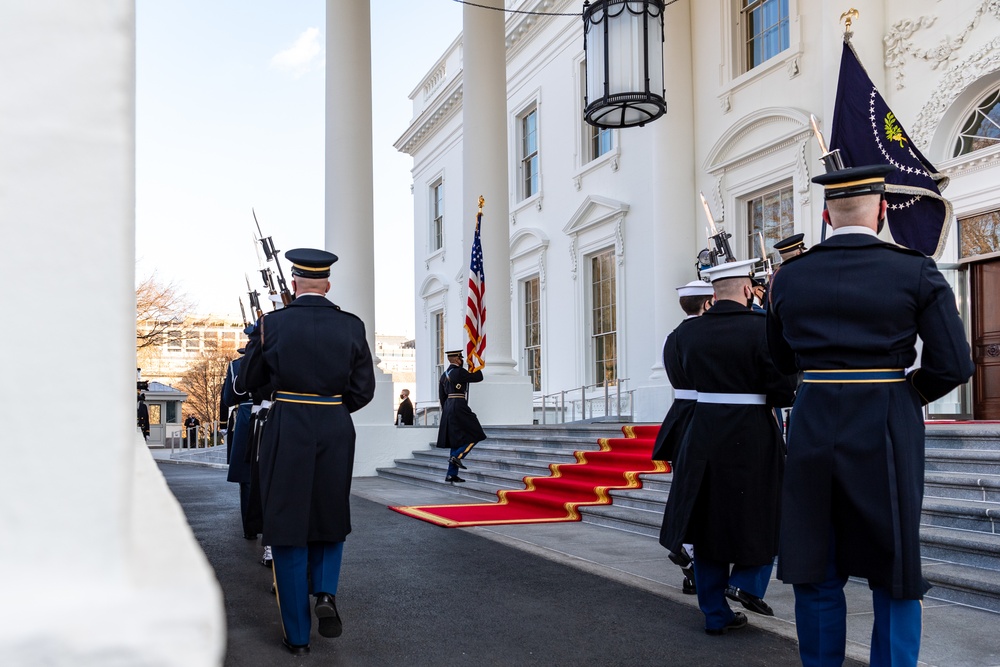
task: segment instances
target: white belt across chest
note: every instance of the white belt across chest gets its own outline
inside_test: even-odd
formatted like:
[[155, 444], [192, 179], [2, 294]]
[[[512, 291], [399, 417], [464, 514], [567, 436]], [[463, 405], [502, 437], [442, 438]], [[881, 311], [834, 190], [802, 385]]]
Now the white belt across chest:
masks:
[[748, 405], [766, 405], [767, 400], [765, 394], [733, 393], [711, 393], [698, 391], [696, 400], [700, 403], [721, 404]]
[[698, 399], [698, 393], [696, 390], [686, 389], [674, 389], [674, 395], [675, 399], [687, 400], [691, 400], [693, 401]]

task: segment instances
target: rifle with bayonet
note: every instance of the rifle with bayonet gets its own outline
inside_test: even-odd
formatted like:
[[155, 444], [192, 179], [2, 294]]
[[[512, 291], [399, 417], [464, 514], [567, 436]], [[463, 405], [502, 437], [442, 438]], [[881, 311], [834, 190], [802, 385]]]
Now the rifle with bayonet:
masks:
[[709, 259], [712, 266], [718, 265], [720, 261], [728, 263], [736, 260], [728, 240], [733, 236], [723, 230], [721, 231], [717, 229], [714, 218], [711, 212], [708, 202], [703, 193], [699, 193], [708, 223], [708, 228], [707, 230], [708, 238], [714, 246], [714, 249], [709, 250]]
[[240, 308], [243, 324], [245, 330], [249, 325], [249, 323], [246, 316], [246, 312], [241, 297], [239, 299]]
[[[248, 277], [245, 274], [245, 279], [248, 291], [248, 296], [251, 307], [256, 316], [257, 320], [264, 315], [260, 305], [259, 292], [251, 288]], [[241, 308], [242, 306], [242, 300], [241, 302]]]
[[277, 289], [274, 285], [274, 278], [269, 269], [260, 269], [266, 285], [270, 288], [272, 294], [280, 293], [282, 303], [285, 307], [290, 304], [294, 297], [288, 288], [285, 280], [278, 256], [279, 250], [275, 248], [274, 242], [270, 236], [264, 237], [258, 221], [256, 217], [255, 211], [252, 207], [252, 212], [258, 232], [258, 241], [262, 246], [267, 262], [274, 261], [277, 271]]

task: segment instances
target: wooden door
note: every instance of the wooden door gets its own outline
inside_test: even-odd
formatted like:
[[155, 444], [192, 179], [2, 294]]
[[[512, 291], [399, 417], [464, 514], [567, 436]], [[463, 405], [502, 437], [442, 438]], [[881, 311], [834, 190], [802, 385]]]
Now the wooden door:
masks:
[[972, 350], [976, 368], [973, 380], [973, 418], [979, 420], [1000, 420], [1000, 259], [974, 264], [971, 268], [972, 314]]

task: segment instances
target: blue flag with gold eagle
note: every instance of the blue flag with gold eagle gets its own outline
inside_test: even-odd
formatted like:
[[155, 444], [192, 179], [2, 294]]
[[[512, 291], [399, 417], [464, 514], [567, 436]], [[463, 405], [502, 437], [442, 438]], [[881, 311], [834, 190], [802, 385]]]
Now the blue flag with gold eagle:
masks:
[[953, 215], [952, 204], [940, 194], [948, 182], [922, 154], [913, 143], [865, 71], [849, 42], [845, 40], [842, 56], [833, 117], [830, 150], [839, 149], [845, 165], [851, 167], [884, 164], [893, 165], [897, 170], [886, 177], [887, 223], [896, 243], [938, 259], [944, 249]]

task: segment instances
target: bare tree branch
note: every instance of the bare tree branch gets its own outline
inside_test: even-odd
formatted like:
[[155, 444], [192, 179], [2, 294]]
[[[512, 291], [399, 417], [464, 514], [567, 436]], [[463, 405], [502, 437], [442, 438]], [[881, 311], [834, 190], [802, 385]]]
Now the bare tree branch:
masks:
[[188, 313], [192, 307], [190, 300], [172, 283], [166, 284], [159, 282], [154, 274], [142, 280], [136, 288], [136, 342], [137, 350], [147, 347], [164, 345], [170, 340], [181, 340], [191, 336], [190, 328], [185, 323]]

